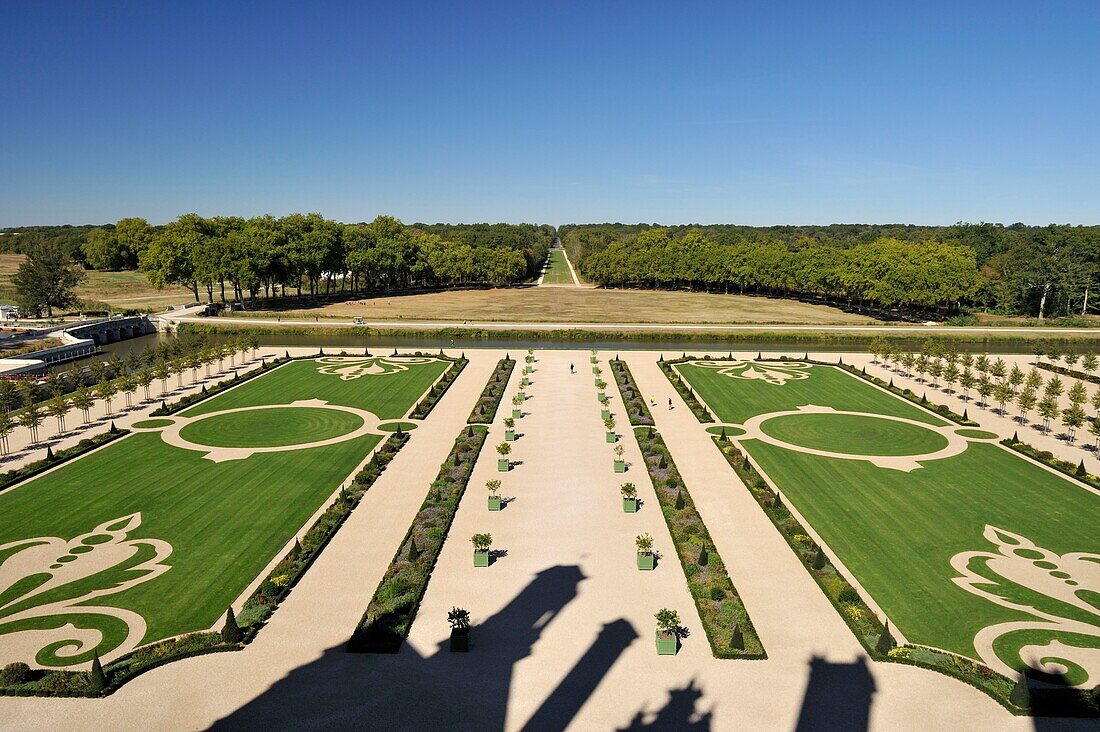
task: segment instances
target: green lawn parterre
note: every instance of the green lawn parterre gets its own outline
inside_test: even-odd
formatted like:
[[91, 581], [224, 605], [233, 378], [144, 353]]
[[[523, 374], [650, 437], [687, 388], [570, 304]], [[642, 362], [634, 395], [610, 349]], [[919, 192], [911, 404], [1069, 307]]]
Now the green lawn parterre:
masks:
[[563, 250], [551, 250], [549, 254], [549, 261], [547, 270], [543, 277], [543, 284], [574, 284]]
[[[104, 641], [68, 658], [51, 657], [64, 633], [45, 639], [37, 661], [45, 666], [87, 662], [94, 646], [104, 656], [125, 640], [128, 624], [112, 616], [82, 608], [117, 608], [138, 613], [147, 625], [142, 644], [216, 625], [227, 609], [317, 511], [384, 435], [372, 434], [322, 447], [255, 454], [245, 459], [217, 463], [204, 459], [203, 453], [168, 446], [157, 431], [139, 432], [0, 494], [0, 547], [0, 571], [13, 568], [0, 587], [0, 663], [35, 660], [4, 655], [4, 635], [29, 628], [58, 628], [68, 623], [104, 632]], [[295, 361], [184, 411], [186, 417], [234, 408], [316, 399], [363, 409], [385, 418], [404, 417], [449, 364], [439, 361], [411, 365], [405, 370], [343, 381], [338, 375], [318, 373], [317, 361]], [[292, 417], [290, 407], [213, 417], [191, 425], [213, 428], [209, 433], [187, 435], [215, 445], [256, 446], [311, 441], [351, 431], [363, 424], [359, 417], [341, 411], [309, 408]], [[67, 542], [105, 523], [140, 512], [141, 523], [124, 540], [154, 539], [171, 544], [171, 554], [160, 562], [170, 567], [157, 577], [115, 592], [113, 588], [141, 574], [135, 566], [156, 556], [147, 544], [106, 557], [102, 566], [94, 559], [108, 549], [86, 548], [104, 537], [89, 539], [84, 547], [62, 544], [26, 564], [3, 566], [26, 546], [18, 543], [37, 537], [57, 537]], [[74, 571], [74, 576], [58, 574], [63, 583], [45, 592], [34, 593], [53, 570]], [[36, 610], [42, 617], [19, 617], [17, 613]]]
[[[969, 592], [951, 580], [961, 575], [951, 565], [952, 556], [968, 551], [998, 552], [998, 547], [982, 536], [987, 524], [1025, 537], [1038, 546], [1061, 555], [1073, 552], [1100, 553], [1100, 496], [995, 444], [970, 441], [964, 453], [947, 459], [924, 461], [921, 468], [908, 472], [876, 467], [868, 461], [818, 456], [737, 436], [730, 433], [784, 497], [801, 514], [909, 642], [941, 648], [987, 663], [975, 648], [975, 635], [987, 626], [1013, 621], [1040, 621], [1035, 616]], [[675, 366], [722, 423], [739, 424], [758, 414], [791, 410], [807, 404], [904, 417], [936, 425], [945, 424], [937, 417], [832, 366], [814, 365], [808, 378], [777, 384], [722, 375], [717, 368], [686, 363]], [[1093, 628], [1092, 633], [1022, 631], [1001, 636], [994, 646], [1000, 659], [1017, 669], [1023, 664], [1015, 657], [1022, 645], [1055, 639], [1092, 648], [1100, 648], [1100, 593], [1079, 588], [1076, 596], [1094, 608], [1094, 612], [1027, 587], [1026, 573], [1009, 582], [983, 561], [977, 571], [991, 582], [984, 587], [1004, 598]], [[781, 428], [788, 441], [834, 452], [887, 454], [898, 445], [895, 435], [877, 438], [866, 430], [842, 429], [813, 414], [767, 422], [769, 435]], [[1054, 563], [1038, 562], [1035, 566], [1059, 578]], [[1080, 669], [1070, 664], [1073, 683], [1085, 680]], [[1022, 550], [1028, 562], [1039, 558], [1036, 550]], [[1067, 572], [1061, 580], [1076, 582]]]

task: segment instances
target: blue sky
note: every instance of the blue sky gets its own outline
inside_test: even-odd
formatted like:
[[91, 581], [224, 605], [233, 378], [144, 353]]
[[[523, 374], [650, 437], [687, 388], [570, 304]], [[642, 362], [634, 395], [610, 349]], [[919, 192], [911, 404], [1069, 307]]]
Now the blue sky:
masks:
[[952, 223], [958, 221], [1100, 223], [1100, 2], [673, 2], [499, 3], [53, 2], [3, 2], [0, 15], [0, 225], [104, 222], [135, 214], [159, 224], [185, 212], [248, 215], [312, 210], [348, 222], [388, 213], [410, 221], [628, 221], [766, 224], [852, 222]]

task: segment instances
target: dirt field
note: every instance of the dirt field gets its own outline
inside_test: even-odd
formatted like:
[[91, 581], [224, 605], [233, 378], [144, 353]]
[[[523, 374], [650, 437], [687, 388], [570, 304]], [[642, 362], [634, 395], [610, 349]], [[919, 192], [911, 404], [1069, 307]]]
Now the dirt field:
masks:
[[[83, 300], [110, 304], [119, 309], [160, 310], [167, 305], [192, 301], [193, 297], [189, 290], [179, 287], [170, 287], [159, 291], [152, 287], [143, 273], [137, 271], [105, 272], [88, 270], [84, 281], [77, 289], [77, 295]], [[11, 278], [24, 258], [18, 254], [0, 254], [0, 302], [14, 302], [14, 293]]]
[[355, 300], [307, 310], [255, 311], [244, 314], [256, 317], [320, 317], [348, 319], [357, 315], [370, 320], [504, 321], [591, 323], [595, 322], [747, 324], [855, 324], [877, 322], [870, 318], [846, 313], [836, 308], [768, 298], [680, 292], [555, 288], [515, 288], [510, 289], [459, 291]]

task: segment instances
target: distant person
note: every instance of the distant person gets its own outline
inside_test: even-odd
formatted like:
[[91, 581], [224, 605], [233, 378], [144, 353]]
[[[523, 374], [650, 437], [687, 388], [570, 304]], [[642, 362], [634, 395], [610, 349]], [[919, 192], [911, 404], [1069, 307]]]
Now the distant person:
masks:
[[673, 409], [673, 403], [671, 398], [669, 398], [668, 403], [668, 408], [669, 410]]
[[572, 363], [570, 363], [569, 368], [570, 368], [570, 372], [571, 374], [575, 373], [574, 366]]

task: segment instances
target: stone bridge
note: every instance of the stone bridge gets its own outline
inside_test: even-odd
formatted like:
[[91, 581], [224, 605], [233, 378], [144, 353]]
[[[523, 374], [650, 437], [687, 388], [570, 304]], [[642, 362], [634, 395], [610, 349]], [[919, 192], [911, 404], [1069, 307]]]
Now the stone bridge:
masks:
[[69, 344], [77, 341], [92, 340], [96, 346], [142, 336], [156, 332], [156, 327], [145, 314], [134, 316], [122, 316], [78, 323], [64, 327], [56, 334]]

